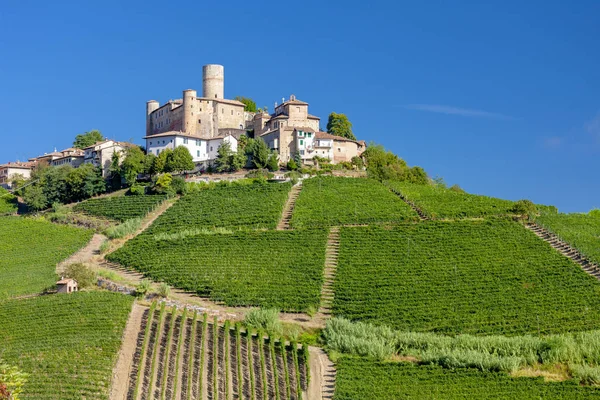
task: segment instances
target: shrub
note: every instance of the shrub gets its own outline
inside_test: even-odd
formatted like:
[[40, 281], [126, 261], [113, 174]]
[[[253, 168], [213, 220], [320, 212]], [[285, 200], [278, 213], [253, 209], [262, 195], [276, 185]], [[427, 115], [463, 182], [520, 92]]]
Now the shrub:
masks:
[[146, 190], [145, 186], [139, 185], [141, 184], [134, 183], [129, 189], [127, 193], [129, 195], [144, 195]]
[[180, 177], [173, 177], [172, 180], [171, 185], [171, 189], [177, 194], [181, 195], [185, 195], [187, 192], [187, 186], [184, 178]]
[[140, 297], [144, 297], [149, 293], [151, 288], [151, 284], [150, 280], [146, 279], [144, 279], [137, 285], [136, 290], [136, 296]]
[[29, 375], [22, 372], [17, 368], [9, 365], [0, 360], [0, 399], [15, 400], [19, 400], [19, 395], [22, 391]]
[[291, 171], [295, 171], [298, 169], [298, 165], [295, 161], [294, 159], [290, 159], [287, 164], [286, 167], [287, 169]]
[[600, 218], [600, 209], [594, 209], [590, 211], [589, 211], [588, 215], [592, 217], [599, 218]]
[[86, 265], [81, 263], [74, 263], [76, 264], [71, 264], [66, 267], [63, 273], [65, 277], [74, 279], [78, 284], [79, 288], [93, 287], [96, 283], [96, 272]]
[[157, 291], [157, 293], [160, 297], [167, 298], [169, 297], [171, 292], [171, 288], [167, 283], [163, 282], [164, 283], [161, 283]]
[[258, 330], [265, 330], [270, 335], [276, 334], [281, 335], [282, 331], [282, 326], [279, 317], [279, 310], [274, 308], [268, 309], [258, 309], [256, 308], [251, 310], [247, 313], [244, 322], [249, 326]]
[[524, 216], [528, 216], [530, 215], [537, 214], [537, 208], [534, 203], [529, 200], [524, 199], [516, 202], [511, 210], [513, 213]]
[[594, 366], [580, 365], [576, 365], [570, 364], [569, 369], [574, 378], [578, 378], [582, 384], [590, 385], [594, 385], [596, 386], [600, 385], [600, 367]]

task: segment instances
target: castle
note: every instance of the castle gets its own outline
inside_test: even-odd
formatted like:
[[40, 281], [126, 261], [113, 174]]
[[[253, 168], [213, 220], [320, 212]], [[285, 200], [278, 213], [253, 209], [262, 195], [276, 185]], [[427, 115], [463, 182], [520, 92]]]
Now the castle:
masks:
[[332, 162], [349, 161], [364, 150], [364, 143], [320, 132], [320, 118], [308, 113], [308, 103], [299, 100], [292, 95], [280, 105], [276, 104], [274, 114], [261, 110], [255, 113], [246, 112], [244, 103], [224, 98], [224, 66], [211, 64], [203, 66], [203, 92], [200, 98], [193, 89], [184, 90], [182, 99], [171, 100], [161, 106], [156, 100], [146, 102], [146, 148], [148, 152], [157, 155], [166, 149], [173, 149], [179, 146], [186, 146], [191, 154], [195, 163], [202, 166], [208, 166], [216, 159], [218, 147], [224, 142], [228, 142], [232, 150], [237, 152], [237, 142], [240, 136], [249, 132], [251, 137], [261, 137], [271, 149], [277, 151], [280, 163], [285, 163], [294, 158], [300, 158], [303, 163], [310, 164], [315, 156], [329, 158]]

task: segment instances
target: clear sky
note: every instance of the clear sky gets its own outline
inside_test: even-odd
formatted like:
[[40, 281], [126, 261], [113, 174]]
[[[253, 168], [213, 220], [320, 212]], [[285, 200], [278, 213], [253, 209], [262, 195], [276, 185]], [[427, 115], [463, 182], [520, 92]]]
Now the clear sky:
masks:
[[274, 102], [293, 94], [310, 104], [310, 112], [321, 117], [324, 129], [329, 112], [347, 113], [358, 139], [379, 142], [414, 165], [423, 166], [431, 176], [441, 176], [450, 184], [458, 183], [469, 192], [556, 205], [563, 212], [584, 212], [600, 205], [600, 1], [498, 1], [494, 2], [390, 1], [312, 1], [292, 2], [234, 1], [74, 1], [25, 1], [5, 2], [0, 9], [0, 107], [2, 111], [0, 162], [21, 160], [70, 145], [75, 135], [96, 128], [110, 138], [143, 142], [146, 100], [165, 101], [181, 97], [182, 89], [202, 87], [202, 64], [216, 63], [225, 65], [225, 97], [248, 96], [272, 110]]

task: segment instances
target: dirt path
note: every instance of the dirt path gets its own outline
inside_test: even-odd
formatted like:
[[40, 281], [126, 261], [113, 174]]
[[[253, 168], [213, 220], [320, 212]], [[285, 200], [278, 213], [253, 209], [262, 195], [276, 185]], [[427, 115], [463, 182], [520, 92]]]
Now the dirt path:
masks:
[[137, 345], [137, 341], [145, 307], [139, 305], [135, 302], [126, 325], [122, 340], [121, 349], [120, 349], [117, 362], [113, 370], [110, 399], [113, 400], [125, 400], [127, 395], [129, 378], [133, 360]]
[[310, 372], [311, 380], [305, 397], [310, 400], [328, 400], [333, 399], [333, 397], [335, 386], [335, 368], [333, 364], [329, 359], [326, 353], [321, 348], [309, 346], [310, 362]]
[[85, 247], [81, 249], [77, 252], [58, 264], [57, 263], [56, 272], [59, 276], [66, 266], [75, 263], [93, 263], [94, 257], [100, 254], [100, 247], [107, 238], [103, 235], [99, 234], [94, 234], [92, 238]]
[[282, 212], [282, 215], [276, 229], [279, 230], [283, 230], [290, 229], [290, 223], [295, 205], [297, 199], [302, 189], [302, 182], [301, 182], [293, 186], [288, 194], [288, 198]]

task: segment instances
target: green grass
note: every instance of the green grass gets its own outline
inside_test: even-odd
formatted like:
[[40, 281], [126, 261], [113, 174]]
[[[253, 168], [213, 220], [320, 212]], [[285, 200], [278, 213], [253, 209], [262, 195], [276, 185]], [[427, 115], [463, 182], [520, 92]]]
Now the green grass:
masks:
[[17, 202], [17, 198], [9, 193], [6, 189], [0, 187], [0, 215], [7, 215], [16, 213], [18, 208]]
[[333, 311], [334, 315], [393, 327], [400, 330], [433, 331], [449, 334], [469, 333], [476, 334], [491, 334], [558, 333], [596, 329], [600, 328], [600, 283], [518, 223], [502, 220], [483, 221], [435, 222], [404, 225], [388, 229], [375, 227], [342, 229], [340, 255], [334, 286], [335, 292]]
[[302, 190], [297, 200], [294, 210], [291, 225], [296, 228], [319, 226], [327, 226], [349, 224], [362, 224], [382, 222], [395, 222], [413, 219], [417, 219], [417, 214], [405, 203], [385, 186], [377, 181], [363, 178], [323, 177], [317, 177], [304, 181]]
[[112, 371], [121, 343], [121, 338], [132, 304], [132, 297], [102, 292], [80, 292], [69, 295], [51, 295], [23, 300], [8, 300], [0, 303], [0, 353], [5, 361], [17, 366], [24, 372], [30, 375], [22, 396], [23, 399], [108, 399]]
[[375, 399], [379, 400], [406, 399], [442, 399], [446, 400], [463, 399], [504, 399], [508, 400], [549, 399], [584, 399], [600, 397], [600, 389], [596, 388], [579, 386], [577, 381], [553, 382], [544, 383], [543, 378], [512, 378], [504, 373], [480, 372], [476, 370], [459, 368], [452, 370], [436, 366], [419, 366], [409, 363], [395, 363], [377, 362], [369, 359], [345, 358], [338, 360], [335, 393], [335, 400], [352, 400]]
[[395, 191], [402, 194], [406, 198], [416, 204], [424, 213], [433, 218], [468, 218], [510, 214], [510, 210], [513, 206], [515, 202], [486, 196], [455, 192], [455, 191], [431, 185], [421, 185], [402, 182], [396, 182], [390, 181], [385, 183]]
[[91, 199], [78, 204], [73, 207], [73, 210], [79, 212], [89, 215], [107, 218], [113, 220], [123, 222], [129, 219], [143, 217], [160, 205], [167, 197], [164, 195], [133, 195], [129, 196], [120, 196], [106, 197], [95, 199]]
[[55, 284], [57, 277], [55, 270], [58, 263], [77, 251], [91, 239], [93, 231], [67, 226], [57, 225], [47, 222], [19, 217], [0, 217], [0, 300], [20, 295], [39, 293]]
[[194, 229], [220, 227], [233, 227], [242, 229], [275, 228], [280, 218], [291, 187], [290, 183], [278, 184], [260, 184], [256, 183], [213, 187], [209, 186], [196, 193], [191, 193], [183, 197], [155, 221], [148, 231], [150, 233], [174, 233], [184, 229]]
[[596, 263], [600, 263], [600, 217], [584, 214], [547, 214], [536, 218], [536, 222], [553, 232], [569, 243]]
[[196, 292], [231, 306], [250, 306], [275, 307], [282, 310], [303, 311], [311, 306], [318, 307], [323, 274], [327, 234], [324, 230], [298, 231], [252, 231], [229, 234], [197, 235], [175, 240], [156, 240], [153, 235], [143, 234], [129, 241], [124, 247], [109, 255], [108, 259], [143, 273], [155, 280], [166, 282], [175, 287]]

